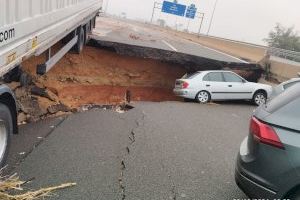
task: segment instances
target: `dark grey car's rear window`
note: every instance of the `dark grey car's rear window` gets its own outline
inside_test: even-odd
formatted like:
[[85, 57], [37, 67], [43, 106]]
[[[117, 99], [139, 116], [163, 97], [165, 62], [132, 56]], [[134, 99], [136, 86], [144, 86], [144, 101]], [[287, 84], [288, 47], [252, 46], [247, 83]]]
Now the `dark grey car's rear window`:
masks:
[[288, 89], [277, 97], [272, 100], [265, 106], [265, 110], [271, 114], [267, 116], [266, 115], [265, 121], [269, 122], [269, 123], [296, 130], [300, 130], [300, 84], [296, 84]]
[[284, 89], [286, 89], [296, 84], [299, 84], [300, 81], [294, 81], [296, 82], [291, 82], [284, 85], [283, 86]]
[[[280, 108], [290, 103], [295, 100], [300, 98], [300, 84], [297, 84], [289, 88], [284, 92], [279, 95], [275, 98], [269, 101], [265, 106], [265, 110], [270, 113], [272, 113], [279, 109]], [[299, 105], [300, 107], [300, 104]]]

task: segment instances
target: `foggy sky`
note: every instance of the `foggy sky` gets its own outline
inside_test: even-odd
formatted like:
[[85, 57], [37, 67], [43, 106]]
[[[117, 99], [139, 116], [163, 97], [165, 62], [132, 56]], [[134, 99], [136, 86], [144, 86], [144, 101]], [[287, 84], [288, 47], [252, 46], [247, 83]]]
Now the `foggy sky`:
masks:
[[[213, 22], [209, 34], [210, 35], [259, 44], [264, 44], [262, 39], [267, 37], [269, 32], [276, 24], [278, 22], [285, 26], [295, 26], [295, 29], [300, 31], [300, 0], [218, 0]], [[103, 4], [103, 8], [110, 14], [121, 16], [121, 13], [126, 13], [126, 17], [133, 19], [144, 21], [150, 21], [154, 4], [154, 0], [104, 0]], [[178, 0], [178, 3], [189, 5], [192, 3], [196, 4], [198, 11], [205, 13], [205, 17], [202, 25], [201, 33], [206, 34], [207, 32], [215, 0]], [[182, 17], [174, 17], [174, 16], [162, 13], [157, 9], [154, 14], [154, 22], [159, 18], [166, 20], [169, 26], [175, 27], [177, 23], [177, 28], [182, 30], [187, 28], [188, 20]], [[199, 20], [191, 20], [189, 30], [193, 32], [198, 32], [199, 24]], [[156, 0], [156, 2], [162, 2], [162, 0]], [[180, 28], [179, 24], [184, 24]]]

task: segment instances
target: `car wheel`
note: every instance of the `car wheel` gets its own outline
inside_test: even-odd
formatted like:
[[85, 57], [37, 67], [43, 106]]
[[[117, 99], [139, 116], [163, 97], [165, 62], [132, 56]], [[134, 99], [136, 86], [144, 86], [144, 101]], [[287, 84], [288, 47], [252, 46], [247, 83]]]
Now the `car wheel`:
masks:
[[197, 102], [202, 103], [206, 103], [210, 101], [211, 97], [209, 93], [210, 92], [205, 91], [201, 91], [197, 94], [196, 98]]
[[253, 100], [252, 100], [254, 104], [257, 104], [255, 105], [259, 106], [266, 103], [267, 99], [267, 97], [266, 93], [262, 91], [259, 91], [255, 93], [253, 97]]
[[4, 165], [6, 161], [10, 144], [10, 135], [12, 134], [13, 126], [12, 117], [11, 113], [9, 109], [6, 105], [0, 103], [0, 167], [1, 169]]

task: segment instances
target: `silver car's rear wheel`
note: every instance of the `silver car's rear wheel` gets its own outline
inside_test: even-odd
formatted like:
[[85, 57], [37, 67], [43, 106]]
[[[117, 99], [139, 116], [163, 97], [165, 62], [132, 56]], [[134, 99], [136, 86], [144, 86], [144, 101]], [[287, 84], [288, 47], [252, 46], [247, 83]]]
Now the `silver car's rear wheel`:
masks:
[[253, 97], [253, 102], [257, 105], [259, 106], [266, 103], [267, 99], [267, 95], [263, 92], [256, 92]]
[[210, 98], [210, 94], [206, 91], [201, 91], [197, 94], [196, 99], [199, 103], [205, 103], [209, 102], [211, 97]]

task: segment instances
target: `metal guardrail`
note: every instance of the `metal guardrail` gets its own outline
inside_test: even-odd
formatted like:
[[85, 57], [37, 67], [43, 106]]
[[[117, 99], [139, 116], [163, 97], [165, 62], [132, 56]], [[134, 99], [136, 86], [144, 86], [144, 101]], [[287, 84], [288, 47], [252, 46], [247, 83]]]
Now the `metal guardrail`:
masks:
[[286, 59], [291, 60], [296, 62], [300, 62], [300, 52], [292, 51], [278, 48], [272, 47], [271, 47], [267, 49], [267, 54], [271, 56], [275, 56]]

